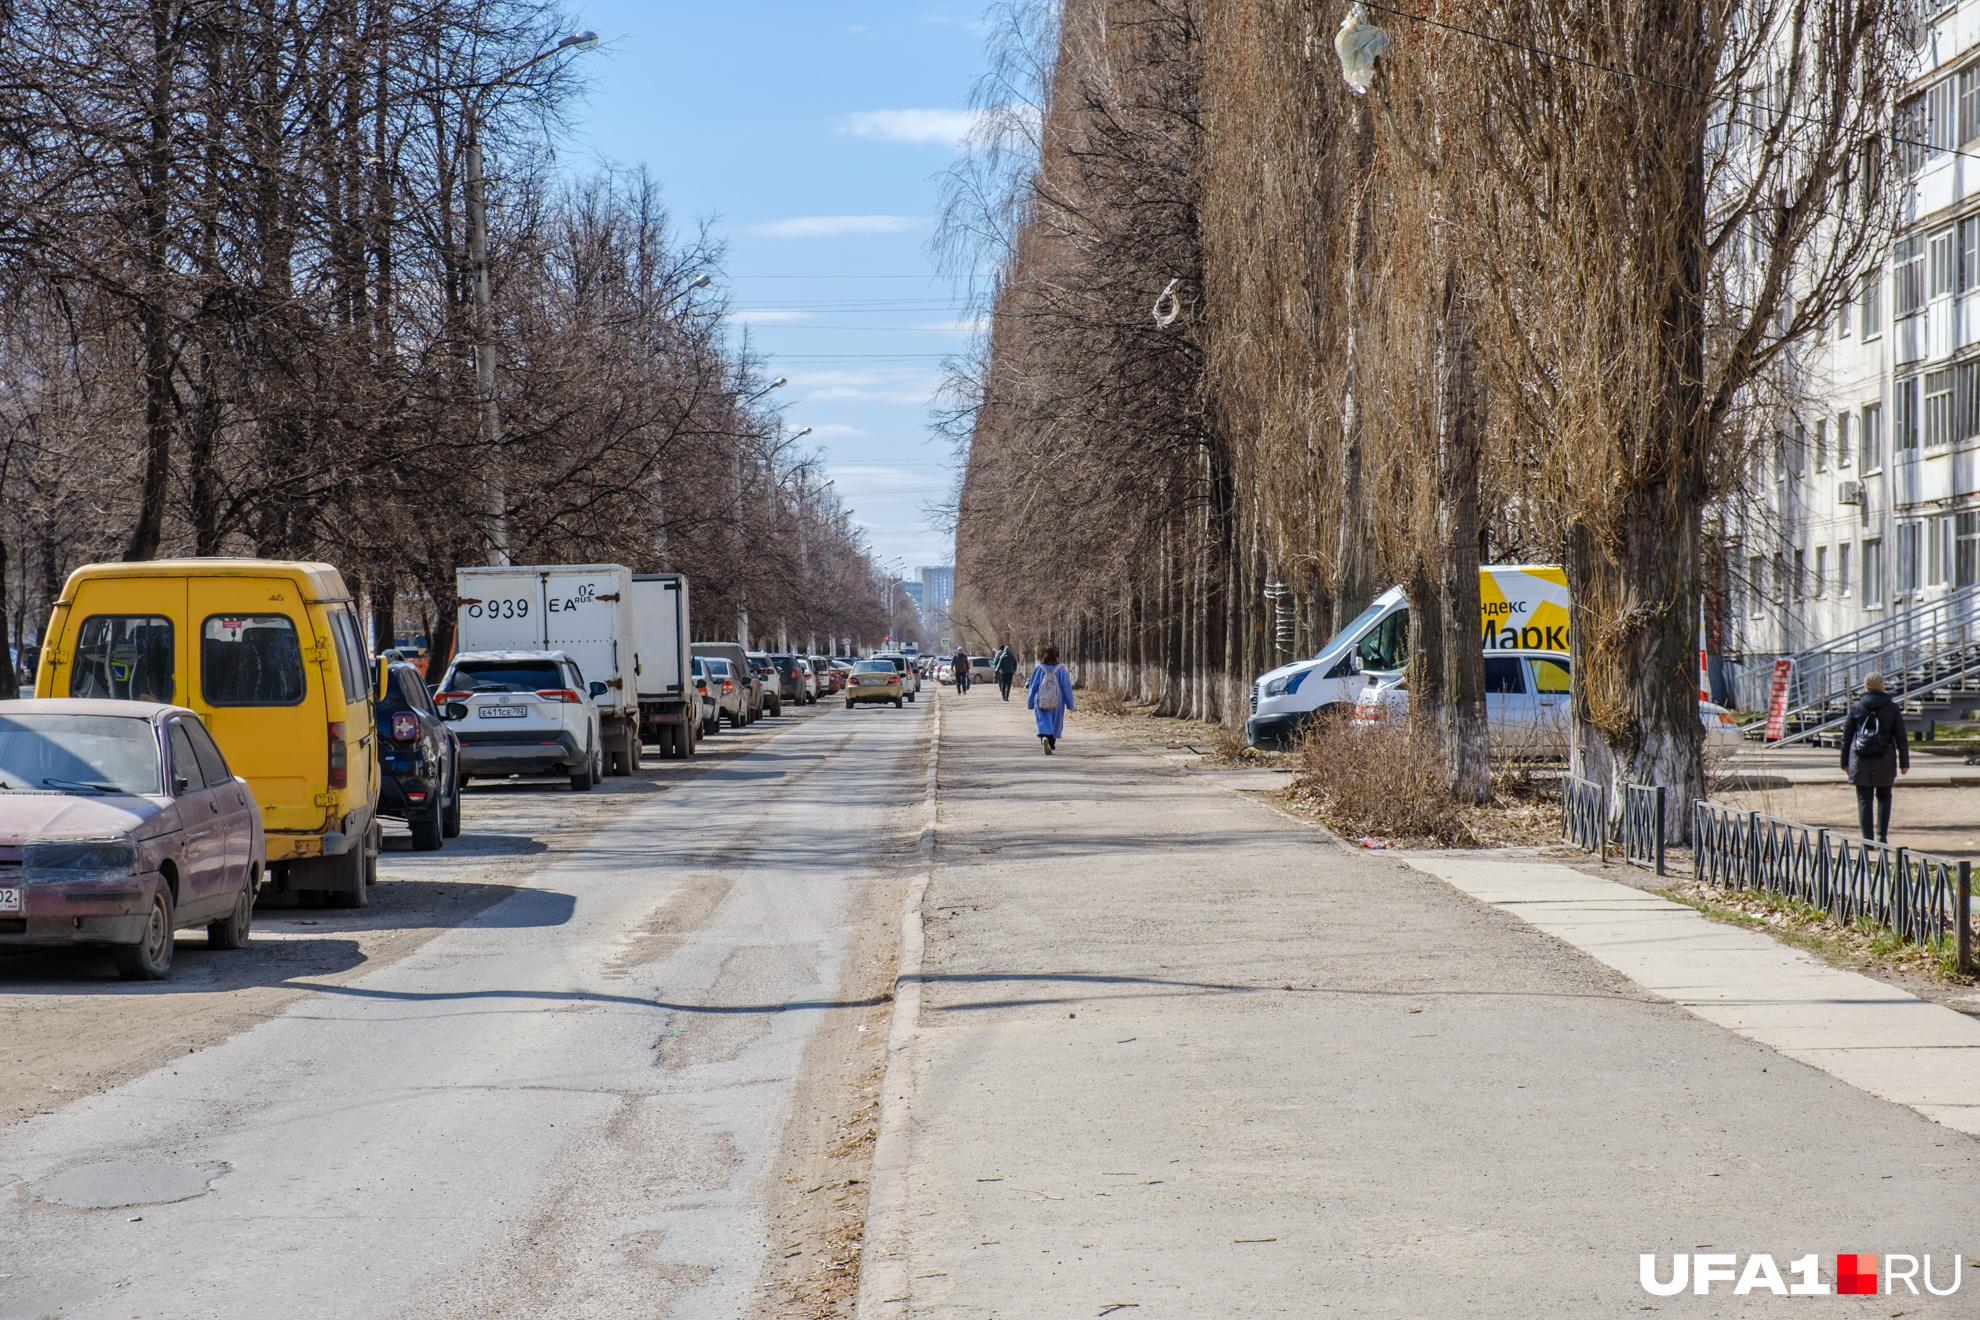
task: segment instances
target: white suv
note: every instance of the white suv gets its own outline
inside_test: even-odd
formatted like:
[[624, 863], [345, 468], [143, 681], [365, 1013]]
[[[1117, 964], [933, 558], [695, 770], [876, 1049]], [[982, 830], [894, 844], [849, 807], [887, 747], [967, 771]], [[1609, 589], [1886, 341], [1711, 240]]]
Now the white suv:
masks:
[[920, 686], [920, 680], [915, 658], [899, 652], [874, 654], [871, 659], [890, 662], [902, 676], [903, 691], [907, 701], [912, 702], [916, 699]]
[[462, 784], [471, 776], [569, 774], [572, 791], [588, 791], [604, 772], [600, 719], [594, 697], [605, 690], [604, 683], [587, 683], [574, 660], [562, 651], [484, 651], [457, 654], [434, 696], [438, 704], [457, 702], [467, 706], [467, 716], [456, 723]]

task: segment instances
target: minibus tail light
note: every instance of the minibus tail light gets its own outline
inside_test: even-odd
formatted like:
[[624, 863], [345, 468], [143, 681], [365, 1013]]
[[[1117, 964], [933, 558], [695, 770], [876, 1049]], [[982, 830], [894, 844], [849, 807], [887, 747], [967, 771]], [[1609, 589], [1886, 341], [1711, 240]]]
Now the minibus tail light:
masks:
[[329, 758], [328, 787], [335, 789], [348, 788], [348, 751], [346, 743], [346, 723], [339, 721], [328, 723]]

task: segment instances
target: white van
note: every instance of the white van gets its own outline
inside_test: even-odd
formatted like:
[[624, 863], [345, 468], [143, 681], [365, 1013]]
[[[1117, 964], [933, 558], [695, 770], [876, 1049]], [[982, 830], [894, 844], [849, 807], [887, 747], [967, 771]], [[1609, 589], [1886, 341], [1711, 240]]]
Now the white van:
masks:
[[[1260, 676], [1252, 694], [1252, 713], [1246, 724], [1247, 743], [1255, 747], [1285, 747], [1318, 711], [1351, 711], [1357, 696], [1369, 683], [1401, 676], [1406, 666], [1409, 621], [1407, 600], [1400, 585], [1381, 594], [1359, 617], [1338, 632], [1313, 658], [1289, 663]], [[1562, 568], [1548, 565], [1493, 565], [1480, 568], [1482, 650], [1569, 652], [1567, 586]]]

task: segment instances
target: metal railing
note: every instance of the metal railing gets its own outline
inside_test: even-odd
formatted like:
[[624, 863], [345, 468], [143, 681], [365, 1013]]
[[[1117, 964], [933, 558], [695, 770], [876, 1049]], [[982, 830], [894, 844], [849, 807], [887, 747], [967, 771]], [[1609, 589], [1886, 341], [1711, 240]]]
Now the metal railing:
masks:
[[[1773, 746], [1806, 740], [1843, 725], [1851, 699], [1862, 692], [1863, 678], [1872, 673], [1882, 673], [1894, 698], [1908, 703], [1937, 694], [1951, 701], [1955, 690], [1974, 693], [1980, 705], [1980, 585], [1957, 590], [1936, 601], [1906, 609], [1792, 656], [1785, 718], [1788, 734]], [[1755, 709], [1766, 709], [1765, 686], [1771, 678], [1771, 667], [1763, 667], [1749, 677], [1755, 691], [1742, 694], [1742, 702]]]
[[1653, 866], [1655, 875], [1666, 875], [1664, 827], [1667, 789], [1663, 786], [1625, 784], [1623, 794], [1622, 851], [1625, 864]]
[[1886, 926], [1907, 941], [1927, 945], [1954, 936], [1959, 970], [1971, 972], [1971, 863], [1908, 850], [1797, 822], [1699, 801], [1693, 807], [1694, 870], [1699, 882], [1723, 890], [1769, 892], [1823, 909], [1844, 925], [1866, 920]]
[[1568, 844], [1596, 854], [1606, 862], [1609, 832], [1607, 817], [1607, 794], [1605, 785], [1568, 775], [1562, 777], [1563, 815], [1563, 838]]

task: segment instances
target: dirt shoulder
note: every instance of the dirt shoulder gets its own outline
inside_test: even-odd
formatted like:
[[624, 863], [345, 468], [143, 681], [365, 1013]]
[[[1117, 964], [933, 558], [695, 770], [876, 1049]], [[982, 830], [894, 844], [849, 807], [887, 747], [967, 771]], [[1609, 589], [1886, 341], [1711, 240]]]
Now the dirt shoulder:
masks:
[[580, 849], [637, 801], [664, 793], [742, 755], [820, 709], [815, 707], [715, 737], [686, 762], [649, 759], [637, 776], [607, 779], [584, 795], [552, 780], [476, 783], [463, 798], [463, 834], [436, 853], [414, 854], [403, 831], [388, 836], [370, 906], [359, 910], [258, 906], [253, 941], [245, 951], [210, 951], [198, 931], [182, 931], [171, 979], [160, 983], [130, 983], [119, 980], [106, 951], [48, 951], [0, 956], [0, 1128], [115, 1087], [175, 1059], [214, 1045], [286, 1010], [296, 1000], [391, 964], [524, 887], [543, 868]]

